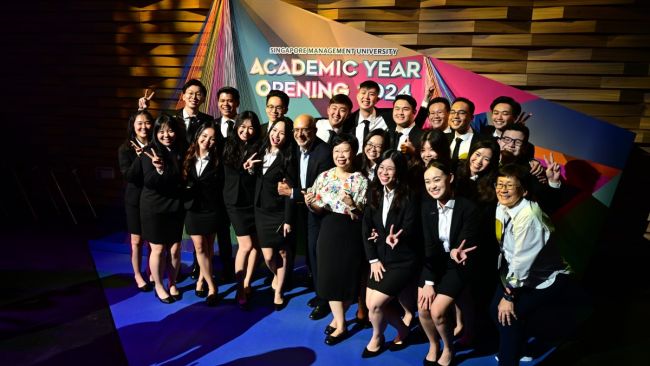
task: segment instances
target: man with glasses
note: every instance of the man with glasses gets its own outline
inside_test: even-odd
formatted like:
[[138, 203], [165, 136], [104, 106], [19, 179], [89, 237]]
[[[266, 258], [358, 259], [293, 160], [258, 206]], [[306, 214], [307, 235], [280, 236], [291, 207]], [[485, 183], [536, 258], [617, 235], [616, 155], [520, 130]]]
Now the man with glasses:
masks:
[[349, 133], [356, 137], [359, 143], [358, 153], [362, 153], [362, 143], [366, 135], [371, 131], [378, 129], [383, 129], [385, 130], [394, 129], [394, 122], [392, 119], [392, 109], [382, 108], [376, 108], [375, 106], [379, 101], [380, 86], [374, 81], [370, 80], [366, 80], [359, 85], [359, 89], [357, 93], [357, 101], [359, 108], [350, 115], [344, 125], [344, 132]]
[[446, 135], [450, 143], [452, 166], [455, 170], [459, 160], [463, 160], [468, 158], [468, 154], [471, 146], [479, 140], [478, 135], [476, 135], [470, 125], [473, 119], [475, 107], [473, 102], [466, 98], [460, 97], [455, 99], [451, 106], [448, 123], [453, 132]]
[[283, 119], [288, 111], [289, 103], [290, 99], [286, 93], [280, 90], [271, 90], [266, 97], [266, 102], [265, 111], [268, 118], [268, 122], [261, 125], [262, 136], [260, 137], [265, 137], [267, 133], [271, 128], [274, 123]]
[[175, 115], [180, 121], [184, 121], [185, 133], [185, 138], [188, 145], [191, 143], [195, 136], [194, 135], [201, 125], [214, 120], [213, 117], [203, 112], [199, 111], [200, 106], [204, 103], [207, 97], [207, 90], [203, 83], [196, 79], [191, 79], [185, 83], [182, 89], [182, 99], [184, 102], [184, 107], [181, 109], [176, 111]]
[[[316, 124], [313, 116], [303, 114], [295, 118], [293, 125], [293, 136], [297, 144], [297, 172], [295, 176], [299, 177], [300, 185], [292, 188], [284, 182], [278, 182], [278, 191], [279, 195], [291, 197], [298, 203], [297, 238], [307, 238], [307, 264], [310, 270], [315, 288], [318, 274], [316, 252], [316, 244], [320, 228], [320, 217], [308, 210], [304, 204], [303, 193], [312, 186], [318, 175], [334, 166], [331, 147], [316, 136]], [[313, 320], [323, 319], [331, 311], [328, 302], [316, 296], [307, 302], [309, 306], [314, 308], [309, 317]]]

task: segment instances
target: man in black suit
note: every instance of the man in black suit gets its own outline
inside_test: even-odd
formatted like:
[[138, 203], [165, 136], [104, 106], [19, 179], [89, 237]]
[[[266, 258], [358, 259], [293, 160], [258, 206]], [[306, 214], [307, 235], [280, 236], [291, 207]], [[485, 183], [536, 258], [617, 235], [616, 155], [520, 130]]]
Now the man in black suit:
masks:
[[386, 130], [393, 128], [395, 124], [392, 118], [392, 109], [388, 108], [376, 108], [375, 106], [379, 100], [380, 86], [374, 81], [368, 80], [361, 83], [356, 97], [359, 109], [353, 112], [348, 118], [343, 127], [344, 132], [349, 133], [356, 137], [359, 143], [359, 149], [357, 153], [361, 152], [363, 148], [363, 141], [365, 137], [369, 132], [380, 128]]
[[459, 97], [453, 101], [449, 115], [449, 126], [453, 132], [446, 135], [450, 143], [450, 149], [452, 152], [452, 166], [454, 170], [459, 160], [467, 159], [470, 148], [473, 144], [479, 141], [479, 135], [475, 134], [470, 125], [474, 116], [475, 106], [473, 102], [467, 98]]
[[330, 99], [327, 111], [327, 117], [316, 121], [317, 137], [331, 146], [334, 137], [343, 131], [343, 125], [349, 115], [352, 108], [352, 101], [346, 94], [336, 94]]
[[[297, 175], [299, 183], [292, 188], [282, 182], [278, 184], [278, 194], [292, 197], [299, 207], [297, 213], [307, 219], [297, 221], [307, 225], [296, 229], [306, 231], [307, 243], [307, 262], [312, 274], [314, 287], [317, 281], [318, 271], [316, 264], [316, 244], [320, 228], [320, 218], [305, 207], [302, 192], [311, 187], [319, 174], [333, 167], [333, 161], [331, 147], [326, 143], [316, 137], [316, 123], [312, 116], [304, 114], [297, 117], [293, 124], [293, 134], [298, 146]], [[315, 296], [308, 304], [314, 308], [309, 317], [314, 320], [323, 319], [330, 311], [328, 302]]]
[[289, 103], [290, 99], [286, 93], [280, 90], [271, 90], [266, 97], [266, 104], [265, 108], [266, 114], [268, 118], [268, 122], [261, 125], [261, 132], [262, 136], [266, 136], [273, 123], [274, 123], [283, 119], [288, 111]]
[[417, 158], [417, 153], [419, 150], [420, 142], [423, 132], [415, 123], [415, 113], [417, 106], [415, 99], [409, 95], [401, 94], [396, 97], [393, 106], [393, 119], [395, 123], [395, 127], [390, 130], [391, 138], [391, 148], [400, 151], [405, 154], [410, 158]]
[[179, 121], [183, 121], [182, 125], [184, 128], [185, 139], [188, 145], [191, 143], [197, 131], [202, 124], [213, 121], [214, 118], [210, 115], [199, 111], [200, 106], [204, 103], [207, 98], [207, 90], [203, 83], [196, 79], [191, 79], [185, 83], [182, 89], [182, 99], [184, 102], [184, 107], [181, 109], [176, 111], [175, 116]]
[[[217, 91], [218, 99], [218, 106], [221, 116], [215, 119], [215, 123], [219, 131], [218, 137], [223, 138], [224, 142], [230, 132], [233, 131], [235, 120], [238, 114], [238, 109], [240, 102], [240, 94], [238, 90], [230, 86], [224, 86]], [[223, 143], [219, 145], [223, 148]]]

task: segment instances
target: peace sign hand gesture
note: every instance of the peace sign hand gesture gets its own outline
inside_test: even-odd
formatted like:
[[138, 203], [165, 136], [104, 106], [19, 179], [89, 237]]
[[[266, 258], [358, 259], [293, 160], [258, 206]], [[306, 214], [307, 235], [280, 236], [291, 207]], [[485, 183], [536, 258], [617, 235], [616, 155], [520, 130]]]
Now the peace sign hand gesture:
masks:
[[404, 229], [400, 229], [397, 233], [393, 233], [394, 227], [394, 225], [391, 225], [390, 229], [389, 234], [386, 238], [386, 243], [392, 247], [390, 248], [393, 248], [397, 245], [399, 241], [399, 237], [402, 233]]
[[147, 109], [149, 105], [149, 103], [155, 93], [152, 89], [151, 94], [148, 94], [150, 90], [145, 88], [144, 97], [141, 97], [138, 101], [138, 110], [141, 111]]
[[143, 151], [143, 148], [141, 147], [133, 141], [131, 139], [130, 143], [137, 155], [140, 156]]
[[466, 265], [466, 261], [468, 257], [467, 254], [468, 253], [476, 249], [477, 247], [478, 246], [474, 246], [470, 248], [464, 249], [464, 245], [466, 241], [467, 240], [463, 240], [459, 246], [460, 247], [451, 249], [450, 254], [451, 259], [455, 261], [458, 264]]
[[158, 172], [160, 172], [164, 171], [164, 163], [161, 157], [157, 156], [155, 150], [151, 150], [152, 154], [150, 154], [145, 151], [144, 150], [144, 154], [150, 158], [154, 167], [155, 167]]
[[258, 153], [254, 153], [244, 162], [243, 167], [245, 169], [251, 171], [254, 167], [254, 165], [262, 161], [263, 160], [253, 160], [253, 159], [257, 154]]
[[546, 171], [546, 176], [550, 183], [559, 184], [561, 175], [560, 165], [554, 161], [553, 155], [551, 152], [549, 161], [544, 155], [544, 160], [547, 166]]

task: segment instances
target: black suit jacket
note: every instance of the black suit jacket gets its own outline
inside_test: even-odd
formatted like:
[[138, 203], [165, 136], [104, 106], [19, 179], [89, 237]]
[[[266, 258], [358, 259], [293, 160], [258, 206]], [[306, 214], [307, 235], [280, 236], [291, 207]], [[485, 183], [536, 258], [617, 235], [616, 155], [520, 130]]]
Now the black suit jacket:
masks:
[[[384, 197], [384, 192], [382, 188], [378, 208], [372, 208], [370, 204], [366, 205], [363, 217], [362, 232], [367, 260], [379, 259], [384, 266], [401, 267], [410, 267], [416, 265], [422, 251], [421, 249], [419, 205], [415, 195], [411, 193], [407, 199], [403, 199], [400, 206], [396, 208], [396, 202], [394, 198], [386, 220], [386, 225], [383, 224], [382, 216]], [[386, 238], [389, 234], [391, 226], [394, 226], [394, 233], [403, 230], [399, 237], [399, 243], [392, 249], [386, 242]], [[379, 234], [376, 241], [368, 240], [373, 229]]]
[[[449, 253], [445, 252], [443, 244], [439, 238], [438, 223], [439, 216], [438, 209], [438, 201], [431, 199], [423, 200], [421, 213], [424, 241], [424, 264], [420, 281], [421, 286], [426, 281], [432, 281], [436, 284], [446, 270], [449, 259]], [[463, 240], [466, 240], [465, 244], [465, 248], [479, 245], [478, 240], [479, 227], [478, 226], [478, 212], [475, 204], [470, 200], [456, 195], [449, 234], [450, 250], [459, 246]], [[472, 260], [471, 256], [475, 253], [471, 252], [465, 266], [457, 266], [459, 273], [462, 275], [472, 268]]]
[[[350, 114], [347, 119], [343, 122], [342, 129], [343, 132], [353, 134], [351, 135], [356, 136], [355, 131], [359, 117], [360, 110], [358, 109]], [[382, 117], [387, 125], [387, 129], [390, 130], [395, 128], [395, 123], [392, 117], [392, 108], [375, 108], [377, 115]], [[363, 141], [359, 141], [359, 145], [363, 145]]]
[[143, 181], [143, 177], [141, 161], [139, 157], [131, 146], [123, 143], [118, 150], [118, 162], [121, 173], [127, 184], [125, 192], [125, 203], [134, 206], [139, 206], [140, 202], [140, 197], [144, 182]]
[[302, 199], [302, 194], [300, 191], [312, 186], [318, 175], [324, 171], [328, 170], [334, 166], [332, 154], [332, 148], [326, 143], [321, 140], [317, 137], [316, 137], [309, 150], [309, 158], [307, 167], [306, 182], [306, 186], [302, 187], [300, 177], [301, 176], [300, 163], [301, 155], [299, 147], [296, 147], [295, 171], [294, 175], [296, 178], [296, 184], [293, 189], [293, 194], [294, 200], [301, 201]]
[[[415, 124], [410, 131], [408, 135], [409, 140], [415, 147], [418, 152], [421, 141], [422, 135], [425, 133]], [[397, 134], [396, 127], [389, 130], [391, 138], [391, 142], [390, 144], [391, 148], [400, 151], [399, 146], [397, 146], [399, 140]]]
[[[169, 152], [160, 152], [156, 151], [157, 156], [166, 155], [165, 165], [163, 174], [159, 174], [148, 156], [144, 154], [141, 155], [142, 168], [144, 179], [144, 187], [141, 194], [140, 205], [141, 210], [150, 212], [161, 213], [170, 213], [177, 212], [183, 208], [181, 196], [182, 190], [182, 177], [181, 172], [183, 155], [173, 151]], [[152, 148], [148, 148], [146, 151], [150, 152]]]
[[223, 201], [219, 194], [223, 185], [223, 168], [215, 163], [216, 156], [212, 156], [199, 177], [197, 173], [196, 166], [193, 161], [190, 165], [184, 192], [185, 205], [185, 209], [195, 211], [215, 211], [223, 209]]
[[194, 128], [190, 128], [190, 130], [186, 130], [185, 121], [183, 117], [183, 109], [176, 110], [175, 116], [181, 124], [184, 134], [185, 140], [188, 145], [192, 142], [199, 127], [200, 126], [205, 123], [210, 122], [214, 120], [214, 118], [206, 113], [200, 112], [197, 115], [198, 124]]
[[[274, 161], [264, 174], [261, 164], [263, 163], [258, 164], [256, 171], [257, 177], [255, 189], [255, 197], [254, 199], [255, 207], [270, 211], [284, 212], [284, 222], [288, 224], [293, 224], [295, 213], [295, 209], [292, 198], [278, 195], [277, 184], [285, 178], [289, 185], [293, 186], [297, 183], [292, 171], [291, 165], [285, 169], [282, 162], [284, 158], [281, 151]], [[263, 155], [259, 153], [260, 159], [263, 159]]]
[[223, 197], [224, 203], [230, 206], [241, 207], [245, 207], [252, 206], [254, 201], [256, 185], [256, 174], [249, 174], [241, 165], [233, 167], [229, 165], [223, 164], [224, 176]]

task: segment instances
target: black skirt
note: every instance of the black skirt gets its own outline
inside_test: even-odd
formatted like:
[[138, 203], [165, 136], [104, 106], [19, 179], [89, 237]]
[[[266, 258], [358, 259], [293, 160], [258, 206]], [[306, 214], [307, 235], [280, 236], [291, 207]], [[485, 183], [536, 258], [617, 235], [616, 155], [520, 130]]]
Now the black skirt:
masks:
[[190, 210], [186, 212], [185, 219], [185, 229], [188, 235], [209, 235], [217, 232], [218, 221], [218, 213], [215, 211], [204, 211], [202, 212]]
[[270, 211], [256, 207], [254, 211], [255, 213], [255, 223], [258, 237], [261, 248], [279, 248], [287, 245], [287, 238], [284, 237], [283, 233], [284, 215], [284, 211]]
[[237, 236], [244, 236], [257, 235], [256, 231], [254, 209], [252, 205], [245, 207], [241, 207], [226, 205], [226, 209], [232, 225]]
[[180, 211], [169, 213], [161, 213], [149, 212], [141, 210], [142, 234], [143, 238], [151, 243], [158, 244], [173, 244], [182, 240], [183, 228], [184, 211]]
[[444, 272], [440, 278], [437, 284], [435, 284], [436, 293], [443, 294], [455, 299], [457, 298], [463, 289], [465, 284], [465, 279], [463, 275], [459, 270], [457, 265], [451, 258], [447, 259], [447, 264], [446, 268]]
[[317, 293], [320, 298], [330, 301], [353, 301], [357, 300], [360, 284], [360, 270], [361, 264], [365, 257], [361, 236], [361, 220], [351, 220], [349, 215], [334, 213], [328, 213], [323, 217], [317, 243], [317, 266], [318, 270], [317, 285]]
[[371, 273], [368, 282], [367, 287], [387, 295], [395, 297], [399, 295], [405, 287], [406, 288], [410, 283], [417, 284], [417, 266], [414, 265], [409, 267], [397, 266], [383, 265], [386, 271], [383, 273], [383, 277], [379, 282], [375, 281]]
[[142, 235], [142, 229], [140, 213], [140, 207], [126, 203], [125, 205], [127, 228], [128, 233], [138, 235]]

